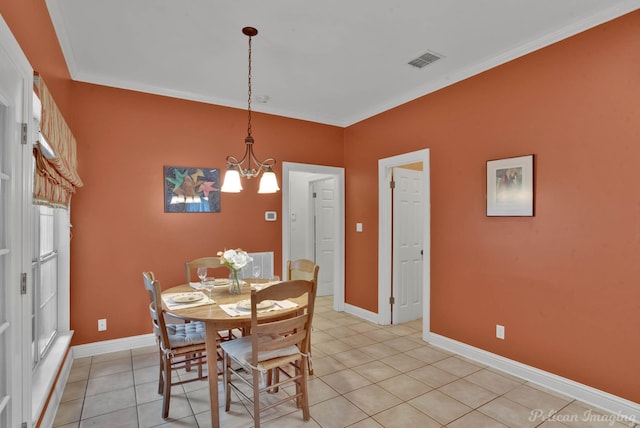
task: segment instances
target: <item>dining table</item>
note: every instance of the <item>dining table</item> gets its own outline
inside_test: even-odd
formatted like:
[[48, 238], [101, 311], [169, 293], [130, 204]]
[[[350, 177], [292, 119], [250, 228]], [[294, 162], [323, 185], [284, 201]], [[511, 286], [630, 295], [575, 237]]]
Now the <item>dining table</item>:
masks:
[[[228, 286], [217, 286], [212, 289], [210, 298], [206, 304], [180, 305], [172, 306], [167, 300], [178, 293], [182, 294], [191, 293], [199, 291], [208, 296], [207, 290], [196, 290], [188, 284], [178, 285], [162, 291], [163, 306], [166, 313], [176, 318], [191, 321], [201, 321], [205, 323], [206, 336], [205, 343], [207, 358], [208, 377], [211, 413], [211, 427], [219, 428], [218, 366], [217, 361], [218, 331], [237, 329], [248, 332], [251, 322], [251, 310], [238, 311], [234, 316], [229, 315], [220, 305], [226, 305], [232, 307], [239, 302], [250, 299], [252, 287], [263, 287], [273, 284], [266, 280], [252, 279], [250, 284], [246, 282], [242, 288], [242, 294], [236, 295], [229, 294]], [[294, 298], [284, 307], [259, 313], [259, 318], [266, 320], [287, 316], [294, 313], [300, 309]]]

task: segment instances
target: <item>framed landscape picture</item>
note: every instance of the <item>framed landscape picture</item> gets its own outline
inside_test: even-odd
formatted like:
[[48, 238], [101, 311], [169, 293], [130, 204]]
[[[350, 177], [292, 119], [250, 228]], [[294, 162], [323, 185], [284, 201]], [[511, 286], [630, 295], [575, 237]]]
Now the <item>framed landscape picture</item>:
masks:
[[486, 201], [486, 216], [534, 216], [534, 194], [533, 177], [534, 155], [524, 156], [487, 161], [486, 170], [487, 178]]
[[215, 168], [180, 167], [172, 166], [164, 166], [164, 212], [169, 213], [220, 212], [220, 187], [219, 182], [220, 170]]

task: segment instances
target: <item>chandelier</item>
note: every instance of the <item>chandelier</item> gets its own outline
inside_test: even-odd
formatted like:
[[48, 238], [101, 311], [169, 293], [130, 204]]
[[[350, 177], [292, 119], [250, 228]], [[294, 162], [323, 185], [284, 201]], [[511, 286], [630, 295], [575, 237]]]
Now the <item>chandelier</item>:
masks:
[[245, 177], [249, 179], [259, 176], [262, 172], [258, 193], [274, 193], [280, 190], [277, 181], [276, 176], [272, 168], [276, 161], [274, 158], [268, 158], [263, 161], [259, 161], [254, 154], [253, 149], [254, 140], [252, 136], [251, 119], [251, 100], [252, 96], [251, 79], [251, 48], [252, 38], [258, 34], [257, 29], [250, 27], [246, 27], [241, 30], [249, 38], [248, 45], [248, 118], [247, 135], [245, 139], [246, 148], [243, 157], [239, 160], [233, 156], [227, 156], [226, 161], [227, 170], [225, 174], [222, 186], [220, 190], [223, 192], [234, 193], [238, 193], [243, 189], [240, 178]]

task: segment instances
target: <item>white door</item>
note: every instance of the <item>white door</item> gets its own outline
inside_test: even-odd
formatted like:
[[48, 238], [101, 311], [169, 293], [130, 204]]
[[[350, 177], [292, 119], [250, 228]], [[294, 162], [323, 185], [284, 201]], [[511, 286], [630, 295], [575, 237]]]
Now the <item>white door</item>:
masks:
[[395, 185], [393, 192], [393, 247], [392, 251], [393, 265], [392, 295], [394, 303], [392, 307], [392, 320], [393, 324], [401, 323], [421, 318], [423, 312], [422, 297], [423, 271], [422, 260], [423, 252], [422, 231], [423, 219], [422, 171], [408, 169], [397, 167], [392, 169]]
[[[328, 178], [335, 180], [335, 191], [334, 195], [335, 211], [333, 218], [336, 231], [336, 236], [334, 250], [334, 262], [331, 268], [333, 275], [333, 289], [331, 293], [333, 297], [333, 309], [337, 311], [343, 311], [345, 306], [344, 297], [344, 238], [345, 204], [344, 197], [345, 189], [344, 168], [307, 164], [294, 163], [285, 161], [282, 163], [283, 173], [282, 198], [282, 272], [286, 272], [287, 260], [293, 259], [304, 253], [310, 252], [305, 258], [313, 259], [313, 246], [305, 247], [306, 243], [314, 239], [308, 232], [311, 228], [301, 220], [312, 211], [313, 205], [309, 200], [308, 195], [310, 189], [309, 182], [322, 180]], [[320, 276], [329, 271], [329, 267], [320, 266]], [[297, 187], [304, 181], [305, 187], [304, 192]], [[304, 236], [304, 244], [300, 242]], [[306, 206], [303, 201], [308, 202]]]
[[318, 283], [317, 296], [323, 296], [332, 295], [333, 293], [336, 260], [337, 254], [338, 224], [338, 218], [336, 187], [336, 180], [333, 178], [312, 182], [312, 192], [314, 204], [314, 231], [315, 241], [314, 260], [316, 264], [320, 266], [318, 278]]
[[[30, 120], [30, 99], [32, 91], [32, 70], [4, 21], [0, 15], [0, 427], [19, 427], [23, 421], [31, 427], [29, 393], [30, 389], [31, 357], [29, 350], [30, 335], [27, 296], [21, 294], [21, 272], [28, 272], [28, 259], [25, 229], [30, 225], [21, 223], [23, 218], [30, 218], [23, 212], [24, 196], [23, 172], [25, 168], [26, 154], [30, 155], [31, 144], [21, 144], [23, 131], [22, 124]], [[24, 130], [26, 141], [30, 141], [29, 136]]]

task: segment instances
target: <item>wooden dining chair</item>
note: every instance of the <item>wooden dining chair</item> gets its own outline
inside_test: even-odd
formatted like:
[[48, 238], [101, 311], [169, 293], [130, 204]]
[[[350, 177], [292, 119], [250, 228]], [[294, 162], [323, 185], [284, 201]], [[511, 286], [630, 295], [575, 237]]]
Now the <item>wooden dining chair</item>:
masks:
[[294, 260], [289, 260], [287, 263], [287, 280], [302, 279], [313, 281], [317, 285], [318, 274], [319, 270], [319, 266], [312, 261], [307, 259], [298, 259]]
[[[308, 358], [310, 347], [310, 329], [314, 311], [315, 287], [311, 281], [301, 280], [293, 280], [279, 283], [260, 290], [251, 289], [251, 334], [238, 339], [222, 343], [221, 347], [224, 355], [225, 389], [225, 410], [229, 412], [231, 401], [231, 388], [253, 403], [254, 428], [260, 428], [260, 412], [294, 399], [297, 407], [302, 409], [304, 421], [310, 420], [307, 379], [308, 375]], [[291, 317], [266, 319], [258, 314], [259, 303], [269, 300], [278, 301], [296, 298], [301, 308]], [[268, 404], [261, 402], [260, 395], [291, 383], [295, 383], [295, 391], [294, 395], [284, 394], [277, 398], [271, 395]], [[275, 370], [279, 372], [277, 383], [271, 383], [269, 374]], [[246, 390], [246, 385], [250, 386], [253, 393], [251, 397]]]
[[[185, 270], [187, 285], [193, 281], [199, 281], [197, 274], [197, 268], [201, 267], [205, 267], [209, 269], [225, 268], [221, 272], [228, 276], [228, 268], [221, 262], [219, 257], [203, 257], [185, 262]], [[217, 331], [219, 341], [223, 341], [230, 340], [243, 335], [243, 331], [224, 330], [226, 331]], [[221, 353], [218, 358], [221, 360]]]
[[[193, 281], [199, 281], [196, 272], [198, 267], [205, 267], [211, 269], [216, 269], [224, 267], [226, 268], [224, 264], [221, 262], [219, 257], [204, 257], [185, 262], [185, 268], [186, 280], [187, 284]], [[229, 273], [225, 271], [225, 275]]]
[[[154, 276], [153, 272], [144, 272], [143, 276], [145, 288], [149, 293], [150, 299], [149, 310], [151, 317], [154, 333], [158, 344], [160, 360], [158, 389], [158, 393], [163, 395], [163, 406], [162, 415], [164, 419], [168, 418], [172, 386], [200, 380], [206, 380], [207, 376], [203, 372], [203, 367], [206, 363], [205, 335], [205, 323], [198, 321], [182, 324], [176, 324], [166, 323], [161, 300], [161, 288]], [[183, 369], [191, 370], [193, 365], [197, 367], [197, 376], [181, 380], [172, 378], [172, 371]]]
[[[288, 260], [287, 265], [287, 280], [301, 279], [313, 281], [314, 285], [314, 296], [316, 295], [318, 283], [319, 266], [312, 261], [307, 259], [297, 259], [295, 260]], [[309, 374], [314, 375], [311, 354], [311, 349], [309, 350], [310, 355], [308, 359], [309, 367]]]

